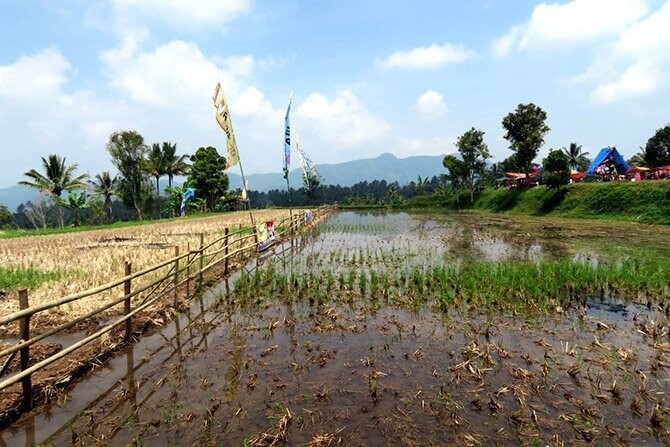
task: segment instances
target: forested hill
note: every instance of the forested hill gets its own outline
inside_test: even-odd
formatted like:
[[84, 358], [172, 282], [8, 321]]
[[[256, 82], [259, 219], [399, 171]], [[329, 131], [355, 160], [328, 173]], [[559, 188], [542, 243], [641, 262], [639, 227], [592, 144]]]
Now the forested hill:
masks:
[[[323, 164], [317, 165], [318, 171], [323, 180], [323, 185], [330, 185], [351, 186], [361, 181], [385, 180], [389, 183], [397, 181], [401, 186], [417, 180], [419, 175], [423, 178], [446, 173], [446, 169], [442, 166], [443, 155], [431, 156], [415, 156], [404, 158], [399, 158], [389, 153], [385, 153], [375, 158], [369, 159], [363, 159], [336, 164]], [[281, 173], [269, 173], [247, 175], [250, 190], [265, 192], [276, 189], [286, 190], [286, 182]], [[292, 187], [299, 188], [302, 184], [302, 175], [300, 169], [296, 168], [290, 172], [289, 180]], [[241, 188], [242, 184], [240, 175], [230, 173], [230, 189]]]
[[[446, 173], [446, 169], [442, 166], [443, 155], [433, 156], [415, 156], [404, 158], [398, 158], [392, 154], [386, 153], [375, 158], [357, 160], [336, 164], [327, 164], [317, 165], [318, 171], [323, 180], [324, 185], [352, 186], [361, 181], [385, 180], [389, 183], [398, 182], [401, 186], [417, 180], [419, 175], [423, 178]], [[34, 200], [38, 193], [32, 188], [16, 185], [0, 189], [0, 203], [6, 206], [13, 212], [19, 204]], [[286, 190], [286, 182], [281, 173], [268, 173], [266, 174], [252, 174], [247, 176], [250, 190], [265, 192], [276, 189]], [[289, 178], [292, 188], [299, 189], [302, 185], [302, 175], [300, 169], [296, 167], [290, 174]], [[239, 172], [238, 167], [233, 167], [229, 175], [230, 180], [229, 189], [234, 190], [242, 186], [241, 177], [234, 172]], [[185, 179], [176, 178], [174, 184], [181, 185]], [[164, 177], [161, 181], [161, 189], [166, 186], [167, 181]]]

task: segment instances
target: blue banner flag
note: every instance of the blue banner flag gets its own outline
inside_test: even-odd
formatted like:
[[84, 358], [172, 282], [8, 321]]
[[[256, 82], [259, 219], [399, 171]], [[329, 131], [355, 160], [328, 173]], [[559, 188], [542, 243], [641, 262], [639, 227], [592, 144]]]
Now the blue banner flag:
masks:
[[183, 196], [180, 208], [180, 212], [181, 216], [184, 216], [185, 207], [188, 200], [194, 199], [195, 195], [195, 189], [193, 188], [187, 188], [183, 195]]

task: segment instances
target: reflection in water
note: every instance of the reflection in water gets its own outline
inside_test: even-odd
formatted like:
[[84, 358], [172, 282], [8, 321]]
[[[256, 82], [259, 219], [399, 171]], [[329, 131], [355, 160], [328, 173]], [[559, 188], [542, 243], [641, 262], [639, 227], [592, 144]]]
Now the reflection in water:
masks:
[[[309, 445], [318, 435], [331, 434], [343, 437], [345, 445], [431, 445], [573, 443], [590, 438], [596, 443], [659, 443], [649, 426], [655, 402], [635, 399], [645, 377], [656, 377], [649, 369], [661, 370], [666, 359], [652, 338], [645, 335], [667, 321], [646, 308], [602, 298], [586, 300], [586, 307], [560, 319], [549, 316], [532, 321], [462, 309], [438, 309], [432, 301], [404, 307], [386, 295], [369, 300], [340, 287], [325, 297], [293, 296], [284, 292], [253, 289], [251, 300], [242, 300], [231, 279], [205, 293], [157, 335], [145, 338], [107, 366], [106, 384], [99, 375], [72, 388], [70, 401], [61, 408], [52, 406], [52, 420], [39, 413], [1, 434], [0, 439], [9, 445], [37, 444], [63, 445], [76, 438], [81, 446], [103, 439], [112, 444], [241, 445], [257, 434], [276, 435], [277, 421], [288, 410], [293, 417], [287, 428], [289, 445]], [[323, 285], [334, 275], [364, 277], [374, 271], [399, 273], [449, 262], [536, 262], [547, 258], [564, 257], [590, 263], [604, 255], [588, 247], [572, 247], [555, 236], [554, 229], [535, 234], [511, 231], [503, 225], [468, 222], [449, 216], [341, 212], [305, 238], [276, 246], [271, 253], [245, 267], [245, 272], [273, 268], [286, 276]]]

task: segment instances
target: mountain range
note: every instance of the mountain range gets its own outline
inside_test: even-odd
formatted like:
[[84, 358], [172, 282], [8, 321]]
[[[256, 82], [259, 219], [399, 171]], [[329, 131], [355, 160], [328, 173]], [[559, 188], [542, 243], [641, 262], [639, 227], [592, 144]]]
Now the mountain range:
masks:
[[[442, 164], [443, 155], [431, 156], [413, 156], [405, 158], [397, 158], [394, 154], [385, 153], [375, 158], [355, 160], [336, 164], [325, 164], [317, 165], [318, 172], [322, 179], [322, 184], [327, 185], [351, 186], [361, 181], [385, 180], [389, 182], [398, 182], [401, 186], [417, 180], [418, 175], [424, 178], [445, 173], [445, 169]], [[0, 204], [7, 206], [12, 212], [21, 204], [34, 199], [38, 195], [34, 188], [23, 186], [15, 185], [0, 189]], [[286, 190], [286, 181], [281, 173], [265, 173], [246, 175], [249, 190], [265, 192], [276, 189], [281, 190]], [[302, 171], [298, 168], [289, 172], [289, 181], [292, 188], [300, 188], [302, 184]], [[229, 173], [229, 190], [242, 189], [242, 180], [240, 175], [235, 173]], [[175, 181], [175, 185], [181, 185], [180, 181]]]

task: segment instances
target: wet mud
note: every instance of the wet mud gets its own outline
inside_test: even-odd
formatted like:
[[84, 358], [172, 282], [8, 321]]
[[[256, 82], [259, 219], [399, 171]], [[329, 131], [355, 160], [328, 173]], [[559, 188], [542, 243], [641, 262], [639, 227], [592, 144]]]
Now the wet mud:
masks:
[[[660, 301], [600, 294], [584, 297], [553, 312], [510, 314], [461, 302], [448, 307], [429, 291], [419, 297], [405, 292], [414, 279], [401, 277], [407, 270], [440, 262], [469, 262], [477, 260], [537, 262], [543, 258], [566, 257], [606, 263], [611, 253], [597, 251], [598, 243], [577, 246], [551, 235], [566, 229], [510, 230], [509, 223], [460, 221], [425, 215], [339, 213], [324, 224], [305, 245], [274, 256], [265, 255], [255, 271], [245, 272], [209, 291], [164, 328], [103, 365], [45, 409], [27, 415], [0, 434], [0, 445], [149, 445], [346, 446], [509, 445], [667, 445], [670, 441], [670, 376], [670, 319]], [[392, 280], [374, 290], [369, 272], [388, 272]]]

